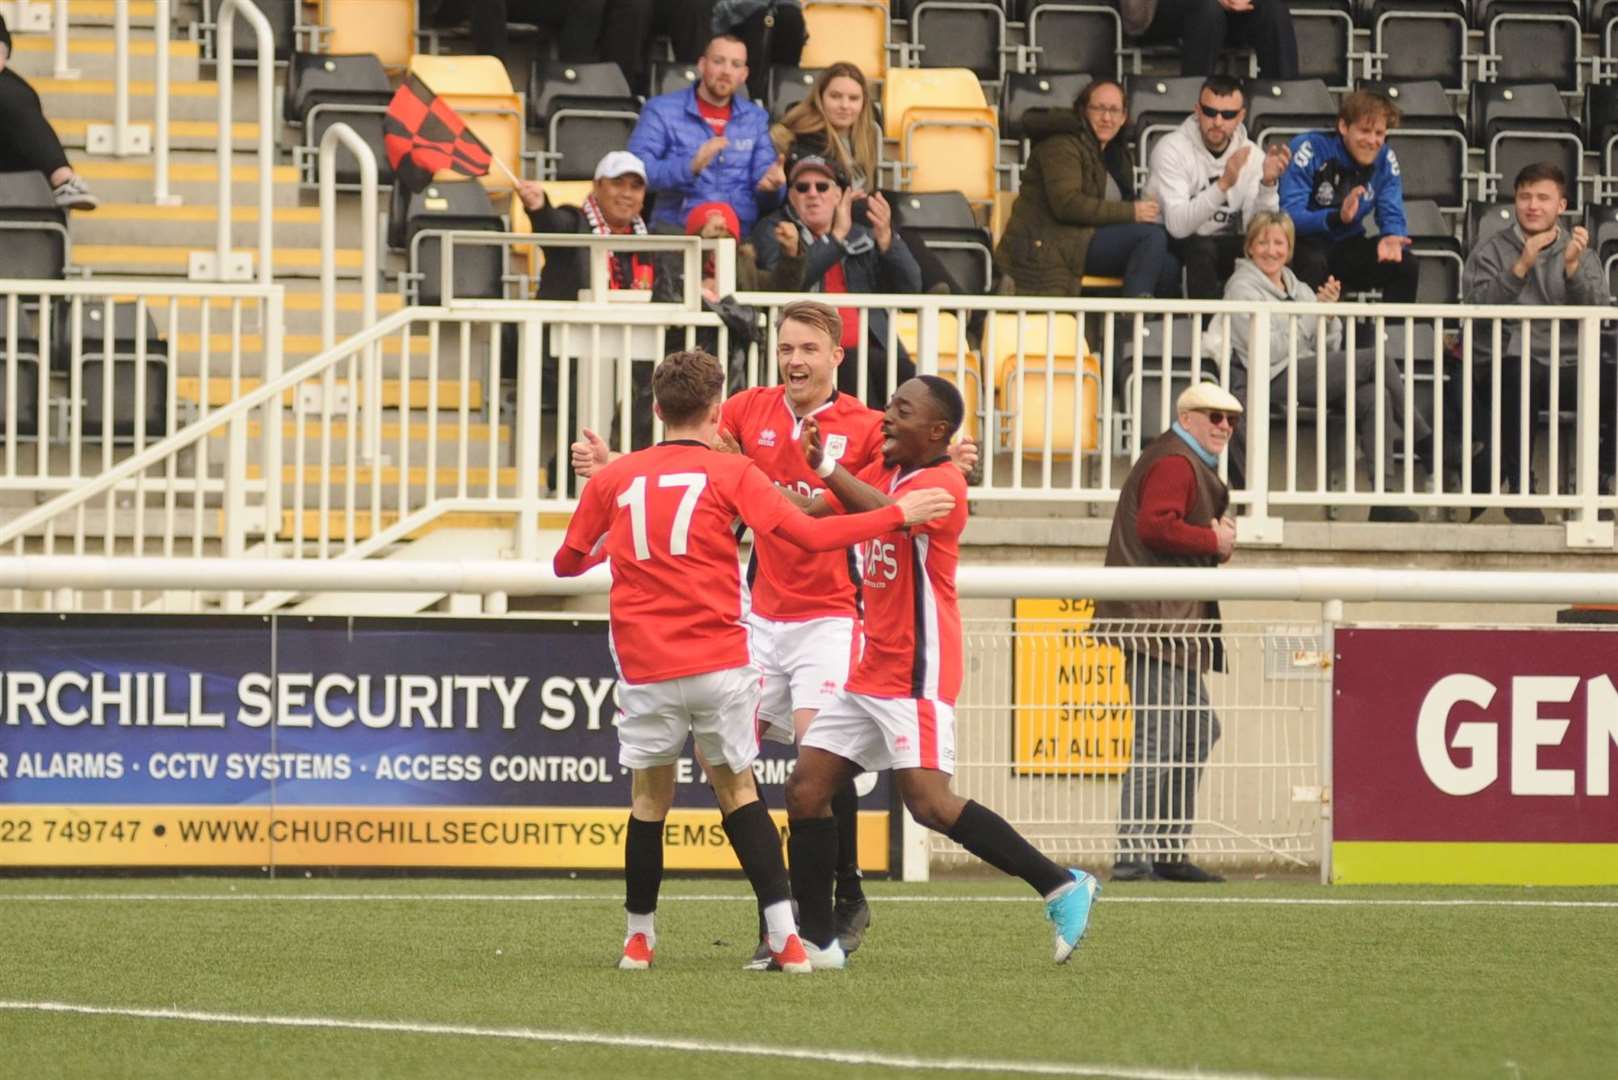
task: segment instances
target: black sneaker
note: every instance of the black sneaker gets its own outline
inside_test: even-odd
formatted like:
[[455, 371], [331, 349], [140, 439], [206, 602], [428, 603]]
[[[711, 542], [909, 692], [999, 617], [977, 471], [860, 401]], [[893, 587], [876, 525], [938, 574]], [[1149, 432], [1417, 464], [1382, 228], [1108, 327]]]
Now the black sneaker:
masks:
[[1206, 870], [1187, 860], [1177, 861], [1157, 861], [1153, 863], [1153, 872], [1158, 879], [1186, 883], [1221, 883], [1226, 880], [1223, 876]]
[[1375, 506], [1370, 511], [1368, 521], [1376, 523], [1415, 523], [1421, 520], [1420, 515], [1412, 508], [1400, 506]]
[[837, 940], [845, 955], [855, 952], [862, 943], [864, 934], [871, 923], [871, 914], [868, 902], [864, 896], [849, 900], [837, 899], [834, 911], [834, 926]]
[[1510, 507], [1505, 510], [1505, 515], [1510, 523], [1518, 525], [1541, 525], [1546, 524], [1546, 517], [1543, 511], [1536, 507]]
[[1127, 860], [1120, 860], [1114, 864], [1111, 873], [1111, 880], [1127, 882], [1134, 881], [1149, 881], [1155, 879], [1153, 865], [1143, 861]]
[[761, 938], [757, 948], [749, 961], [745, 964], [743, 970], [754, 971], [766, 971], [771, 969], [773, 955], [767, 938]]

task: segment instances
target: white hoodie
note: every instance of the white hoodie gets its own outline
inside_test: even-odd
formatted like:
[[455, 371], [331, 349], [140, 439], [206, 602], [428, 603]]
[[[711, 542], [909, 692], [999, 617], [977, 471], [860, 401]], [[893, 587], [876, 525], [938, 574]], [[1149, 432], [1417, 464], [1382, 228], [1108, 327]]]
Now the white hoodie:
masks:
[[[1150, 154], [1147, 195], [1156, 198], [1163, 208], [1165, 224], [1170, 235], [1179, 240], [1190, 236], [1241, 235], [1249, 218], [1259, 211], [1279, 209], [1278, 186], [1262, 184], [1264, 151], [1249, 139], [1244, 125], [1238, 125], [1223, 153], [1215, 157], [1205, 146], [1195, 114], [1188, 117], [1177, 130], [1157, 140]], [[1217, 186], [1230, 156], [1245, 146], [1253, 146], [1239, 178], [1227, 193]]]

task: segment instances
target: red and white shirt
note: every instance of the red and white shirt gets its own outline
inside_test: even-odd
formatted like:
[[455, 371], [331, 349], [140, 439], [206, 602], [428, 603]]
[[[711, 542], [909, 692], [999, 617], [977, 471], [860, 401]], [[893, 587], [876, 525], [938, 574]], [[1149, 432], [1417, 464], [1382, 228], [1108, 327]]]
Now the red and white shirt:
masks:
[[907, 474], [876, 460], [857, 477], [894, 498], [913, 488], [940, 488], [953, 494], [957, 502], [950, 514], [923, 525], [893, 530], [862, 545], [865, 650], [846, 685], [848, 691], [877, 697], [931, 699], [954, 705], [962, 682], [962, 634], [956, 586], [960, 536], [968, 519], [966, 478], [946, 457]]
[[814, 521], [794, 508], [750, 459], [721, 453], [693, 441], [668, 442], [618, 458], [593, 476], [585, 486], [556, 559], [557, 573], [579, 573], [599, 553], [609, 558], [613, 580], [609, 603], [611, 647], [622, 678], [632, 684], [656, 682], [744, 666], [750, 663], [747, 632], [742, 621], [743, 593], [733, 521], [738, 516], [761, 537], [780, 533], [824, 549], [844, 547], [903, 520], [897, 506], [880, 512]]
[[[753, 611], [774, 621], [803, 621], [816, 618], [855, 614], [858, 573], [853, 551], [810, 553], [779, 537], [755, 531], [753, 564], [749, 569]], [[737, 440], [746, 456], [758, 464], [769, 479], [811, 499], [824, 490], [823, 481], [808, 467], [798, 443], [802, 425], [786, 398], [783, 385], [742, 390], [725, 401], [720, 426]], [[851, 396], [834, 392], [828, 401], [810, 413], [819, 426], [825, 452], [854, 474], [880, 458], [882, 415]]]

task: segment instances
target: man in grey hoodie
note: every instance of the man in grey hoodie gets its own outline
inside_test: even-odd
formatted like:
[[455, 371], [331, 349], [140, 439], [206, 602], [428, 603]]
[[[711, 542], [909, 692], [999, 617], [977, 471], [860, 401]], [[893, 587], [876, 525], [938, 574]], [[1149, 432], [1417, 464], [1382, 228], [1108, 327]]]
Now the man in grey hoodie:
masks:
[[1264, 152], [1251, 141], [1245, 127], [1245, 96], [1241, 82], [1231, 76], [1209, 76], [1200, 90], [1197, 110], [1175, 131], [1153, 144], [1147, 192], [1160, 202], [1172, 249], [1185, 265], [1188, 299], [1219, 299], [1236, 261], [1244, 252], [1245, 222], [1257, 212], [1278, 209], [1278, 180], [1290, 161], [1290, 151], [1281, 143]]
[[[1562, 227], [1559, 216], [1567, 209], [1565, 173], [1554, 163], [1543, 162], [1525, 166], [1514, 180], [1515, 222], [1479, 244], [1469, 254], [1462, 274], [1463, 302], [1476, 305], [1595, 306], [1609, 303], [1606, 279], [1583, 226]], [[1511, 484], [1522, 490], [1520, 454], [1522, 416], [1549, 406], [1550, 374], [1553, 365], [1561, 366], [1560, 387], [1565, 403], [1576, 394], [1579, 332], [1577, 320], [1560, 320], [1558, 350], [1552, 354], [1552, 319], [1529, 322], [1529, 401], [1522, 401], [1522, 320], [1502, 319], [1500, 454], [1502, 487]], [[1474, 326], [1473, 430], [1474, 446], [1492, 430], [1492, 327], [1486, 323]], [[1602, 449], [1599, 460], [1608, 480], [1611, 473], [1612, 363], [1604, 363], [1601, 382]], [[1490, 491], [1490, 461], [1485, 446], [1473, 464], [1473, 491]], [[1544, 523], [1544, 514], [1535, 507], [1508, 509], [1508, 518], [1519, 525]]]

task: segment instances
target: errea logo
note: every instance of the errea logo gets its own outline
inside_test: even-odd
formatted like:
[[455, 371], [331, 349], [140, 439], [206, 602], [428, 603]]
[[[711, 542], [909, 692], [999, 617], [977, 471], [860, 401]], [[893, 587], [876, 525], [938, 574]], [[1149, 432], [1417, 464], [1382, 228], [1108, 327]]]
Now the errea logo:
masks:
[[759, 436], [759, 445], [762, 447], [771, 447], [775, 446], [777, 437], [774, 429], [764, 429]]

